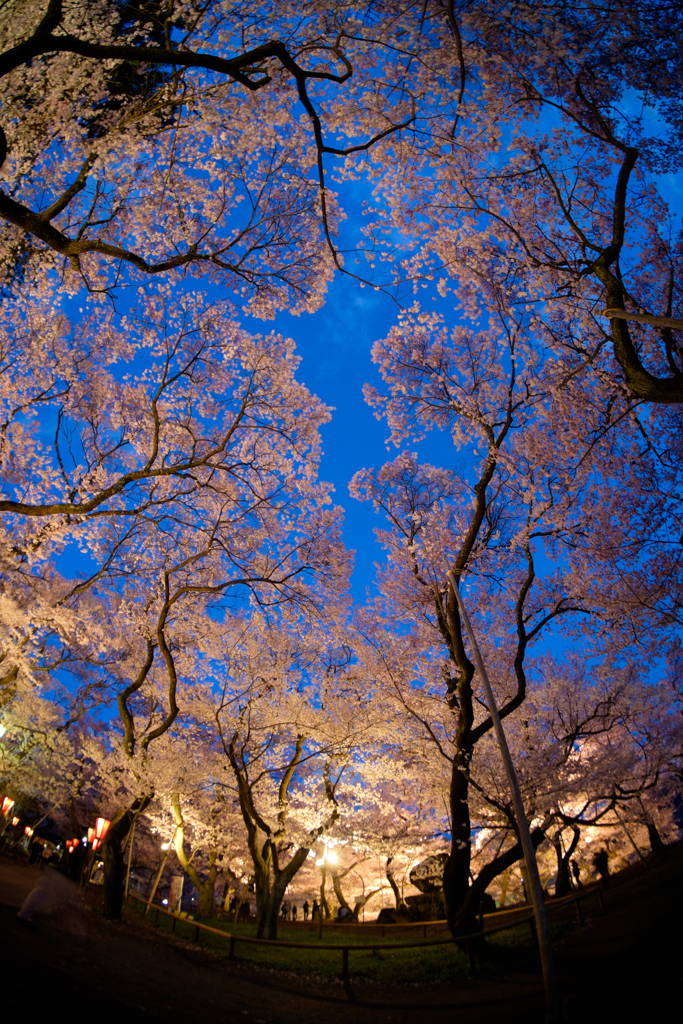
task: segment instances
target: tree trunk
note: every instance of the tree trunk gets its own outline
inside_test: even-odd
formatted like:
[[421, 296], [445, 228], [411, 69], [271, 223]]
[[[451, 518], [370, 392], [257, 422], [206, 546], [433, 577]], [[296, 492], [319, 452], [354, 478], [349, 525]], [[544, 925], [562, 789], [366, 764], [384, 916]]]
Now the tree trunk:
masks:
[[345, 908], [349, 914], [353, 913], [351, 908], [346, 899], [341, 888], [341, 881], [339, 876], [333, 874], [332, 877], [334, 891], [339, 903], [341, 907]]
[[73, 797], [71, 797], [69, 802], [70, 816], [71, 816], [72, 832], [73, 837], [81, 837], [82, 833], [78, 820]]
[[400, 910], [404, 903], [397, 883], [391, 868], [393, 857], [387, 857], [385, 872], [395, 898], [395, 909]]
[[270, 905], [269, 898], [270, 900], [269, 884], [267, 890], [265, 885], [259, 884], [258, 871], [257, 873], [255, 889], [256, 893], [257, 921], [257, 938], [267, 937], [264, 934], [266, 930], [268, 913]]
[[123, 903], [125, 874], [124, 869], [124, 861], [121, 843], [131, 828], [134, 820], [151, 802], [152, 794], [137, 799], [130, 809], [118, 812], [114, 818], [106, 835], [102, 849], [102, 856], [104, 864], [103, 879], [103, 911], [105, 918], [112, 920], [120, 920]]
[[325, 889], [325, 873], [323, 873], [323, 878], [321, 886], [321, 912], [323, 919], [328, 920], [331, 918], [331, 912]]
[[503, 908], [506, 904], [508, 888], [509, 880], [509, 869], [505, 869], [502, 885], [501, 892], [500, 907]]
[[571, 880], [569, 876], [569, 869], [562, 853], [562, 849], [558, 841], [553, 843], [555, 850], [555, 855], [557, 858], [557, 877], [555, 881], [555, 896], [567, 896], [571, 891]]
[[557, 863], [557, 872], [554, 893], [556, 897], [562, 897], [568, 895], [572, 889], [572, 885], [567, 862], [563, 854], [559, 838], [553, 841], [553, 845], [555, 850]]
[[461, 748], [456, 755], [453, 764], [450, 791], [450, 805], [452, 825], [452, 836], [450, 854], [444, 867], [443, 886], [448, 926], [453, 934], [461, 907], [468, 893], [469, 885], [471, 857], [471, 828], [468, 797], [468, 773], [471, 756], [471, 750]]
[[358, 924], [361, 910], [365, 907], [372, 897], [381, 892], [383, 887], [380, 886], [378, 889], [372, 890], [357, 901], [352, 912], [352, 920]]
[[277, 938], [279, 914], [284, 894], [289, 880], [280, 879], [271, 881], [269, 877], [268, 881], [267, 892], [262, 894], [260, 903], [258, 897], [258, 880], [257, 884], [257, 899], [258, 919], [257, 936], [271, 940]]
[[577, 826], [572, 826], [573, 836], [568, 850], [564, 856], [562, 852], [561, 837], [559, 832], [553, 841], [557, 860], [557, 877], [555, 887], [555, 896], [560, 897], [568, 895], [573, 889], [569, 866], [571, 857], [575, 850], [579, 841], [580, 831]]
[[257, 938], [277, 938], [277, 917], [280, 907], [279, 900], [275, 908], [273, 921], [273, 906], [274, 898], [272, 888], [270, 865], [270, 858], [257, 858], [252, 855], [254, 863], [256, 904], [257, 908]]
[[215, 885], [215, 874], [213, 878], [210, 877], [198, 887], [198, 914], [199, 918], [212, 918], [214, 913]]
[[206, 879], [202, 880], [197, 870], [186, 855], [184, 848], [184, 822], [178, 794], [172, 794], [171, 802], [175, 821], [174, 843], [177, 856], [182, 867], [188, 875], [198, 892], [198, 903], [197, 914], [199, 918], [212, 918], [214, 914], [215, 885], [218, 872], [217, 857], [218, 853], [217, 849], [209, 849], [209, 869]]
[[107, 835], [103, 848], [103, 860], [104, 864], [103, 879], [103, 909], [104, 917], [111, 920], [119, 920], [121, 917], [123, 902], [124, 872], [124, 862], [120, 839], [116, 836]]
[[660, 853], [665, 851], [665, 845], [653, 820], [647, 823], [648, 835], [652, 853]]
[[[481, 869], [477, 877], [469, 887], [463, 900], [451, 931], [455, 936], [470, 934], [479, 930], [478, 917], [479, 906], [486, 890], [493, 880], [500, 874], [523, 857], [523, 849], [519, 841], [509, 850], [495, 858]], [[530, 835], [535, 850], [546, 836], [541, 829], [535, 829]]]

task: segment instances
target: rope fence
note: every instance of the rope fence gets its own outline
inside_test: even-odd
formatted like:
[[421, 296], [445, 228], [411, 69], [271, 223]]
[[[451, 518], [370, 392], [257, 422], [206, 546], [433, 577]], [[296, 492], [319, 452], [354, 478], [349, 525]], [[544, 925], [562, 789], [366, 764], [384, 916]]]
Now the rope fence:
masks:
[[[533, 911], [522, 915], [520, 906], [507, 908], [485, 916], [484, 920], [488, 918], [514, 915], [514, 920], [488, 927], [473, 933], [455, 937], [427, 938], [417, 941], [345, 945], [337, 943], [301, 942], [277, 939], [268, 939], [239, 935], [192, 920], [157, 905], [152, 905], [157, 924], [160, 914], [172, 919], [171, 932], [175, 931], [176, 924], [179, 920], [194, 929], [193, 942], [198, 945], [201, 932], [217, 936], [228, 942], [228, 959], [234, 959], [236, 943], [284, 948], [335, 951], [342, 955], [341, 978], [349, 998], [353, 999], [349, 983], [349, 953], [419, 948], [453, 944], [465, 944], [470, 971], [474, 974], [473, 945], [483, 938], [529, 922], [532, 937], [535, 941], [535, 931]], [[597, 896], [603, 915], [606, 910], [600, 883], [547, 903], [547, 909], [550, 913], [575, 903], [580, 925], [586, 923], [581, 901]], [[417, 922], [412, 925], [422, 927], [424, 937], [428, 925], [446, 924], [446, 921]], [[147, 900], [129, 891], [128, 902], [134, 900], [147, 907]], [[410, 927], [410, 923], [405, 925], [384, 925], [383, 927]]]

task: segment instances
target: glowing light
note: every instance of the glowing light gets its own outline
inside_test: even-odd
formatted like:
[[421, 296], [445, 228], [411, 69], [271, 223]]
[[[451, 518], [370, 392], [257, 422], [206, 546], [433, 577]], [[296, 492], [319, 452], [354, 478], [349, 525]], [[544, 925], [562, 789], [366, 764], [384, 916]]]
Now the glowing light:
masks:
[[96, 818], [95, 833], [97, 840], [101, 843], [104, 839], [111, 824], [111, 820], [101, 817]]
[[19, 824], [20, 818], [17, 816], [16, 816], [12, 818], [12, 825], [15, 826]]
[[4, 725], [0, 725], [0, 738], [4, 737], [7, 731], [5, 726]]
[[8, 817], [12, 810], [15, 804], [15, 801], [7, 796], [5, 796], [3, 800], [2, 807], [2, 812], [5, 817]]
[[162, 902], [163, 905], [168, 905], [168, 899], [163, 899]]
[[161, 844], [161, 848], [163, 851], [167, 851], [170, 847], [170, 842], [166, 842]]

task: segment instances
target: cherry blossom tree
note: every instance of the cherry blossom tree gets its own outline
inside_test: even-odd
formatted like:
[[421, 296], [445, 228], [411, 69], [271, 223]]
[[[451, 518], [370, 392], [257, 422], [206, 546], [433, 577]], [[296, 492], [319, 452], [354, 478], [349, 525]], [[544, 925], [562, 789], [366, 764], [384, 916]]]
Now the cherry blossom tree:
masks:
[[[453, 589], [467, 580], [467, 600], [496, 685], [496, 698], [503, 720], [523, 706], [527, 695], [526, 659], [529, 646], [553, 625], [566, 621], [565, 632], [582, 639], [592, 652], [627, 650], [635, 634], [642, 650], [656, 651], [657, 638], [671, 634], [670, 607], [680, 607], [680, 556], [663, 523], [676, 523], [678, 514], [670, 500], [670, 467], [642, 453], [639, 421], [625, 396], [619, 413], [609, 386], [600, 392], [578, 361], [574, 365], [543, 348], [524, 330], [524, 320], [499, 292], [497, 307], [481, 302], [481, 314], [490, 316], [488, 331], [473, 334], [461, 327], [448, 332], [436, 317], [417, 308], [374, 348], [389, 394], [368, 389], [368, 399], [388, 421], [395, 444], [419, 438], [436, 426], [449, 434], [464, 464], [458, 472], [419, 463], [416, 455], [406, 451], [380, 469], [356, 473], [350, 492], [386, 513], [390, 529], [379, 532], [389, 558], [378, 574], [379, 595], [358, 620], [370, 677], [380, 678], [451, 766], [452, 845], [444, 879], [451, 928], [469, 931], [474, 908], [470, 904], [471, 823], [469, 797], [475, 748], [493, 727], [479, 692]], [[647, 576], [650, 599], [633, 601]], [[620, 423], [606, 427], [605, 410]], [[507, 852], [511, 864], [521, 851]], [[539, 559], [551, 563], [541, 571]]]
[[102, 0], [84, 6], [69, 0], [47, 0], [43, 3], [4, 5], [0, 64], [6, 131], [2, 146], [8, 190], [0, 194], [0, 215], [7, 226], [6, 245], [11, 266], [20, 268], [36, 254], [52, 263], [66, 257], [84, 281], [112, 282], [105, 265], [126, 265], [134, 273], [155, 274], [184, 269], [206, 273], [251, 299], [252, 309], [265, 317], [281, 305], [316, 308], [335, 260], [342, 265], [331, 240], [338, 218], [334, 194], [326, 187], [323, 160], [363, 152], [412, 120], [413, 107], [407, 75], [413, 53], [410, 44], [391, 50], [374, 45], [377, 36], [418, 31], [410, 6], [380, 12], [380, 26], [360, 8], [342, 3], [310, 2], [302, 19], [300, 5], [276, 3], [232, 5], [221, 0], [142, 4]]
[[[21, 686], [27, 695], [41, 673], [71, 672], [71, 686], [56, 687], [69, 704], [61, 729], [98, 702], [116, 701], [123, 726], [123, 748], [128, 757], [145, 760], [150, 744], [172, 727], [179, 713], [179, 688], [201, 671], [200, 656], [212, 643], [218, 609], [230, 602], [303, 605], [310, 615], [330, 602], [334, 589], [345, 588], [350, 564], [339, 540], [339, 511], [330, 506], [328, 488], [316, 480], [320, 427], [329, 413], [297, 380], [293, 344], [276, 335], [255, 339], [238, 328], [222, 304], [211, 305], [195, 293], [171, 299], [165, 288], [141, 295], [141, 307], [117, 318], [99, 307], [75, 329], [45, 302], [15, 304], [7, 315], [4, 386], [5, 568], [3, 678], [6, 697], [13, 700]], [[150, 794], [116, 816], [105, 845], [105, 874], [121, 897], [120, 843]], [[70, 552], [77, 550], [87, 569], [78, 579], [65, 579], [60, 569]], [[50, 446], [40, 443], [41, 425], [53, 416], [55, 438]], [[139, 373], [121, 374], [142, 350], [148, 359]]]
[[[223, 756], [223, 770], [229, 774], [239, 802], [254, 873], [259, 935], [275, 939], [280, 907], [285, 891], [310, 855], [318, 839], [332, 829], [340, 814], [338, 787], [351, 752], [370, 723], [360, 727], [337, 684], [335, 666], [341, 666], [346, 656], [342, 647], [316, 642], [311, 631], [315, 623], [302, 632], [304, 623], [285, 619], [271, 625], [255, 615], [250, 622], [235, 623], [232, 643], [223, 668], [223, 682], [209, 691], [194, 690], [193, 715], [213, 731], [214, 739]], [[334, 632], [334, 618], [331, 614], [327, 627]]]
[[680, 403], [680, 231], [658, 186], [658, 177], [680, 166], [679, 13], [675, 5], [618, 0], [609, 5], [463, 3], [431, 0], [422, 8], [392, 0], [367, 10], [350, 4], [310, 2], [302, 19], [299, 5], [205, 3], [140, 4], [101, 0], [86, 7], [66, 0], [6, 5], [0, 71], [10, 143], [0, 213], [7, 226], [6, 261], [20, 275], [30, 262], [71, 259], [77, 274], [70, 286], [112, 287], [122, 263], [134, 274], [206, 271], [251, 301], [253, 310], [266, 317], [279, 307], [316, 308], [333, 267], [362, 276], [345, 263], [334, 239], [340, 213], [325, 176], [323, 158], [336, 160], [336, 175], [377, 183], [377, 199], [363, 248], [375, 286], [392, 289], [438, 275], [441, 289], [453, 288], [465, 311], [480, 288], [505, 286], [550, 347], [576, 354], [641, 400]]
[[[555, 873], [555, 895], [564, 895], [571, 889], [569, 862], [583, 838], [612, 833], [612, 842], [632, 842], [629, 824], [645, 818], [642, 802], [650, 803], [654, 794], [669, 788], [669, 813], [659, 817], [668, 838], [676, 833], [670, 830], [673, 801], [669, 785], [681, 754], [670, 701], [664, 687], [644, 680], [644, 667], [607, 662], [591, 664], [570, 653], [559, 664], [547, 656], [531, 668], [531, 678], [524, 713], [513, 716], [507, 726], [531, 819], [546, 822], [544, 830], [553, 848], [554, 857], [546, 857], [548, 874]], [[488, 739], [489, 751], [482, 750], [476, 779], [479, 807], [474, 813], [488, 845], [499, 845], [499, 857], [516, 838], [507, 785]], [[485, 852], [478, 834], [477, 859]], [[656, 836], [652, 848], [661, 848], [662, 839]], [[491, 861], [489, 848], [485, 859]]]

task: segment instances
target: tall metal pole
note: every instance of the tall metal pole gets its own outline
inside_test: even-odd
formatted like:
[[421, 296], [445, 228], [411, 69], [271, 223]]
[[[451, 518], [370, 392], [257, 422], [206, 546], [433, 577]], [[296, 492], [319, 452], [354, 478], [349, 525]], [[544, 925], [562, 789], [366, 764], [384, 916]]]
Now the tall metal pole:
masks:
[[174, 841], [177, 830], [177, 825], [173, 833], [171, 840], [166, 849], [164, 857], [161, 866], [157, 875], [148, 900], [145, 911], [145, 917], [147, 914], [151, 905], [158, 886]]
[[126, 878], [124, 898], [127, 902], [129, 890], [129, 884], [131, 869], [132, 856], [135, 830], [137, 819], [137, 813], [133, 820], [129, 836], [130, 840], [130, 844], [128, 852], [128, 858]]
[[518, 779], [486, 669], [454, 573], [450, 572], [453, 588], [463, 622], [469, 638], [483, 685], [490, 714], [511, 790], [519, 838], [522, 846], [531, 892], [531, 896], [540, 952], [546, 999], [546, 1024], [556, 1024], [560, 1018], [559, 1000], [545, 904], [536, 858]]

